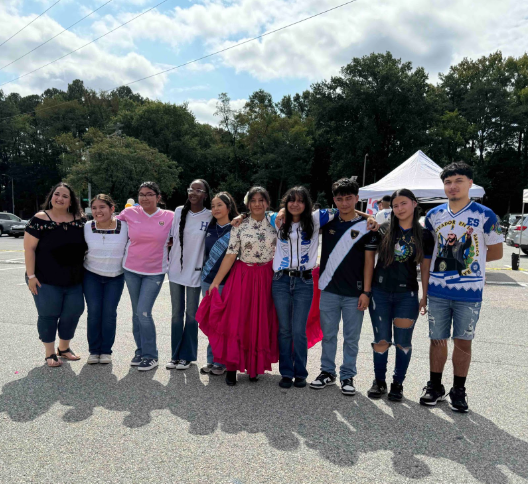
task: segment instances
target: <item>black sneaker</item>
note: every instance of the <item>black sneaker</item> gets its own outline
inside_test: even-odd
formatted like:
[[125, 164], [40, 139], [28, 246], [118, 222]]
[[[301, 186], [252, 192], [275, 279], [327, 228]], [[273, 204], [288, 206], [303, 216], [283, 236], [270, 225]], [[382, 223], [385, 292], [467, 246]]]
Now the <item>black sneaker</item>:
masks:
[[139, 366], [142, 360], [142, 357], [139, 355], [135, 355], [131, 361], [130, 364], [132, 366]]
[[328, 385], [332, 385], [336, 383], [336, 376], [329, 373], [325, 371], [322, 371], [316, 379], [310, 383], [310, 388], [317, 389], [322, 389], [326, 387]]
[[347, 378], [349, 379], [342, 380], [341, 383], [341, 392], [345, 395], [351, 396], [355, 395], [356, 391], [355, 387], [354, 386], [353, 378]]
[[282, 377], [279, 383], [279, 386], [282, 388], [291, 388], [293, 383], [293, 380], [290, 378], [286, 377]]
[[148, 371], [153, 369], [157, 367], [158, 365], [158, 360], [153, 358], [143, 358], [141, 362], [138, 366], [138, 371]]
[[369, 389], [367, 394], [369, 398], [373, 399], [377, 399], [381, 398], [383, 394], [387, 393], [387, 386], [385, 381], [375, 380], [373, 382], [372, 387]]
[[453, 411], [461, 412], [464, 413], [468, 412], [467, 395], [464, 387], [454, 387], [449, 391], [450, 402], [450, 406]]
[[428, 406], [435, 406], [438, 401], [444, 401], [446, 397], [445, 393], [445, 389], [443, 385], [437, 388], [429, 381], [426, 387], [424, 387], [423, 392], [424, 392], [420, 399], [420, 404]]
[[390, 384], [392, 385], [391, 386], [390, 391], [388, 395], [388, 399], [392, 401], [401, 401], [403, 398], [403, 385], [400, 383], [395, 381]]
[[306, 387], [307, 383], [305, 378], [302, 378], [296, 377], [294, 381], [294, 386], [298, 388], [302, 388]]

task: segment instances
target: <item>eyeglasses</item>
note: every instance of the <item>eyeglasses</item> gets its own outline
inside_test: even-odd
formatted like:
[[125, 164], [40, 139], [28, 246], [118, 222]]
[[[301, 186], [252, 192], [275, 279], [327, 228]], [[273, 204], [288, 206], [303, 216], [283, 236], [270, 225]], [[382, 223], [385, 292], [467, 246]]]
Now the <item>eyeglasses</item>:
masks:
[[156, 193], [146, 193], [148, 194], [139, 193], [138, 195], [138, 199], [139, 198], [155, 197], [156, 195]]
[[187, 188], [187, 193], [189, 194], [194, 193], [199, 195], [200, 194], [205, 194], [206, 192], [205, 190], [199, 189]]

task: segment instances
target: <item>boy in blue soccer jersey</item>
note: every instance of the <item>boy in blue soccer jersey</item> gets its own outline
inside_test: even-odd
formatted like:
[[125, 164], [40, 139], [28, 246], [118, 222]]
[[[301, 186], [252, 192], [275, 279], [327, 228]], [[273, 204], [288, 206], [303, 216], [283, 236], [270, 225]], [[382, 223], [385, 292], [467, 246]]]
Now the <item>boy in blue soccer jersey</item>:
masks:
[[309, 386], [314, 389], [321, 389], [336, 382], [336, 368], [335, 359], [340, 320], [343, 319], [343, 362], [340, 368], [341, 392], [346, 395], [355, 395], [355, 390], [353, 378], [357, 375], [356, 362], [364, 311], [368, 308], [371, 295], [371, 283], [374, 270], [375, 253], [380, 240], [380, 235], [368, 229], [366, 220], [355, 211], [355, 206], [358, 200], [359, 185], [346, 177], [332, 184], [333, 199], [339, 211], [339, 215], [323, 227], [322, 246], [319, 285], [321, 290], [320, 309], [321, 328], [323, 333], [321, 363], [321, 373]]
[[452, 334], [454, 345], [452, 360], [454, 369], [454, 384], [449, 394], [451, 407], [454, 411], [467, 412], [468, 408], [465, 384], [471, 360], [471, 345], [480, 313], [485, 277], [485, 262], [502, 259], [503, 250], [503, 238], [497, 216], [488, 208], [470, 200], [469, 191], [473, 183], [473, 172], [466, 163], [456, 162], [443, 169], [441, 176], [448, 202], [428, 211], [424, 227], [431, 231], [436, 242], [432, 260], [428, 294], [430, 349], [430, 379], [420, 400], [421, 405], [433, 406], [446, 398], [445, 389], [442, 383], [442, 375], [448, 354], [447, 341]]

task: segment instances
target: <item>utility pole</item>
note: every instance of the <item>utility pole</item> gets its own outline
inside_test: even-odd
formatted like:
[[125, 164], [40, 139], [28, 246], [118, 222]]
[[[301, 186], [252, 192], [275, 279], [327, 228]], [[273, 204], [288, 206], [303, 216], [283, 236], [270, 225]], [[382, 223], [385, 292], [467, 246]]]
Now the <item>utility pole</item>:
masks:
[[[368, 153], [366, 153], [364, 159], [363, 176], [363, 187], [365, 186], [366, 168]], [[362, 210], [364, 211], [366, 202], [363, 201], [362, 204]]]
[[2, 174], [2, 176], [5, 176], [11, 179], [12, 203], [12, 212], [15, 216], [15, 207], [14, 188], [14, 178], [11, 176], [6, 174]]

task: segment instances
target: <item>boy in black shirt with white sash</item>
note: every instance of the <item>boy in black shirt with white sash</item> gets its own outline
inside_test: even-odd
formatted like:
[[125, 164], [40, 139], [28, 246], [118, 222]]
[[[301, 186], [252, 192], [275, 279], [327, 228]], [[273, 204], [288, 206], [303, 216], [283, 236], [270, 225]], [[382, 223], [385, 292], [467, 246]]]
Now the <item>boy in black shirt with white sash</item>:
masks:
[[341, 392], [346, 395], [354, 395], [355, 391], [353, 379], [357, 373], [356, 366], [358, 347], [364, 312], [369, 305], [375, 256], [380, 237], [377, 233], [368, 230], [366, 220], [356, 214], [355, 207], [358, 200], [359, 185], [346, 177], [332, 184], [333, 200], [339, 210], [339, 216], [324, 226], [319, 287], [322, 291], [320, 300], [321, 328], [323, 332], [321, 366], [321, 373], [309, 386], [314, 389], [321, 389], [336, 382], [336, 370], [335, 359], [340, 320], [343, 319], [343, 362], [340, 368]]

